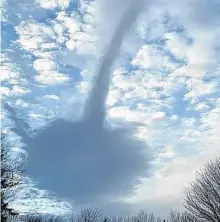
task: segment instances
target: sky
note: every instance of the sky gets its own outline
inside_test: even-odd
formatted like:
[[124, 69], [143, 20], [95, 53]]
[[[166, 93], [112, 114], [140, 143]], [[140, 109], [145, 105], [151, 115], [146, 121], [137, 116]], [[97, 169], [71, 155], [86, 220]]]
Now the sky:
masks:
[[[123, 14], [127, 9], [131, 0], [98, 0], [94, 1], [82, 0], [29, 0], [11, 1], [1, 2], [2, 27], [1, 34], [1, 98], [9, 103], [17, 117], [8, 109], [2, 108], [1, 117], [3, 126], [11, 127], [20, 139], [20, 146], [15, 152], [27, 153], [29, 176], [14, 206], [21, 211], [33, 211], [52, 213], [68, 212], [69, 210], [78, 211], [82, 206], [91, 205], [101, 208], [108, 214], [118, 215], [130, 212], [136, 212], [143, 208], [165, 216], [170, 209], [181, 210], [184, 190], [195, 178], [195, 172], [212, 158], [219, 156], [220, 132], [218, 128], [220, 121], [220, 5], [219, 0], [188, 0], [181, 2], [174, 0], [146, 0], [145, 7], [125, 35], [121, 49], [110, 71], [112, 75], [110, 81], [109, 90], [106, 102], [105, 119], [103, 126], [99, 129], [93, 121], [82, 120], [85, 103], [89, 97], [99, 65], [109, 46]], [[26, 131], [24, 123], [29, 125]], [[91, 99], [93, 105], [97, 101]]]

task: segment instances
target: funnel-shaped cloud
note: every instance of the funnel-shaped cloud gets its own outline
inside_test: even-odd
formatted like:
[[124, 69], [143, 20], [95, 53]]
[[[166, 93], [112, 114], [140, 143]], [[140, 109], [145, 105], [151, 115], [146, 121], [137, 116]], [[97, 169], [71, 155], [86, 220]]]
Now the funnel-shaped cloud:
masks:
[[98, 122], [102, 122], [104, 118], [105, 110], [104, 106], [109, 89], [110, 82], [111, 78], [111, 67], [114, 61], [120, 50], [124, 36], [131, 26], [141, 11], [144, 7], [144, 0], [140, 0], [136, 1], [131, 1], [130, 6], [124, 13], [117, 27], [111, 40], [107, 50], [101, 61], [99, 68], [97, 72], [97, 75], [93, 84], [93, 87], [87, 101], [85, 109], [85, 117], [92, 119], [98, 124]]
[[[139, 0], [131, 3], [130, 7], [123, 16], [116, 29], [107, 51], [101, 61], [96, 78], [93, 84], [92, 90], [87, 100], [82, 120], [77, 122], [69, 122], [59, 119], [53, 122], [34, 136], [30, 137], [24, 134], [23, 128], [15, 131], [22, 136], [28, 152], [28, 174], [39, 182], [39, 187], [49, 190], [56, 193], [62, 197], [66, 197], [74, 200], [78, 203], [90, 203], [101, 200], [106, 197], [114, 198], [132, 192], [133, 186], [139, 182], [139, 178], [147, 176], [150, 156], [146, 151], [147, 146], [145, 142], [136, 139], [133, 131], [123, 128], [107, 128], [103, 126], [103, 121], [105, 117], [105, 101], [109, 89], [110, 79], [110, 69], [119, 51], [124, 35], [138, 15], [143, 7], [143, 1]], [[15, 117], [15, 122], [18, 122]]]

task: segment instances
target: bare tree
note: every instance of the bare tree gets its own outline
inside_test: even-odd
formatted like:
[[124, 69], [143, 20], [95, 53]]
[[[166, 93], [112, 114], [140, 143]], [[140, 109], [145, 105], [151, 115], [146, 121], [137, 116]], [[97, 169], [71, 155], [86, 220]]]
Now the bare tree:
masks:
[[[20, 221], [21, 222], [65, 222], [69, 221], [64, 218], [66, 217], [51, 215], [47, 215], [41, 214], [43, 215], [37, 214], [32, 214], [34, 215], [30, 214], [26, 214], [28, 215], [24, 215], [19, 217]], [[17, 220], [16, 222], [18, 222]]]
[[159, 216], [155, 216], [153, 213], [149, 213], [146, 211], [142, 211], [135, 216], [125, 215], [127, 216], [121, 217], [110, 217], [105, 219], [104, 222], [163, 222], [163, 221]]
[[99, 222], [104, 221], [102, 212], [101, 211], [101, 210], [91, 207], [86, 207], [82, 209], [79, 215], [74, 216], [72, 219], [73, 222]]
[[141, 210], [139, 214], [138, 212], [138, 215], [134, 217], [135, 218], [131, 221], [134, 222], [162, 222], [162, 219], [158, 216], [156, 216], [152, 213], [148, 213], [147, 211], [143, 210], [142, 212]]
[[207, 164], [206, 164], [204, 168], [201, 172], [197, 172], [197, 177], [194, 183], [192, 183], [190, 187], [186, 190], [185, 195], [185, 207], [189, 213], [196, 217], [200, 221], [220, 222], [220, 158], [216, 158], [215, 160], [211, 161]]
[[184, 212], [182, 213], [171, 210], [170, 213], [169, 217], [167, 221], [168, 222], [198, 222], [198, 220], [187, 212]]
[[9, 138], [8, 134], [7, 134], [2, 131], [1, 132], [1, 221], [3, 222], [7, 221], [7, 218], [11, 218], [19, 214], [9, 206], [11, 202], [15, 200], [19, 185], [21, 185], [22, 181], [25, 171], [25, 166], [24, 161], [18, 159], [14, 160], [13, 155], [12, 149], [15, 147], [15, 142], [9, 139]]

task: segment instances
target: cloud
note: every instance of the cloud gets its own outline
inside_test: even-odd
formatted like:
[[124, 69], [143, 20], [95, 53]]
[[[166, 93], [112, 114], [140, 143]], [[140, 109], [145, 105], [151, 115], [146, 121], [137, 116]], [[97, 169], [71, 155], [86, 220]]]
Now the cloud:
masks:
[[165, 70], [172, 70], [176, 69], [178, 65], [172, 62], [170, 58], [166, 53], [164, 49], [161, 49], [161, 47], [155, 44], [156, 45], [151, 44], [147, 44], [147, 45], [142, 46], [139, 50], [137, 54], [133, 59], [131, 62], [131, 64], [138, 67], [142, 69], [146, 69]]
[[[145, 175], [147, 172], [149, 154], [144, 154], [146, 149], [146, 143], [136, 140], [135, 137], [124, 129], [103, 129], [95, 127], [92, 123], [84, 122], [73, 123], [57, 120], [44, 130], [39, 132], [34, 138], [24, 138], [24, 141], [27, 145], [26, 149], [29, 154], [29, 163], [28, 167], [30, 175], [40, 182], [39, 187], [55, 192], [63, 197], [75, 200], [78, 203], [84, 203], [98, 201], [108, 195], [111, 199], [118, 195], [124, 195], [131, 192], [131, 186], [138, 182], [138, 178]], [[40, 160], [41, 164], [37, 164]], [[50, 165], [49, 169], [46, 165]]]
[[[207, 151], [194, 155], [190, 157], [177, 157], [173, 158], [170, 162], [163, 164], [165, 165], [154, 173], [156, 179], [154, 184], [149, 184], [149, 179], [144, 182], [137, 191], [137, 195], [134, 196], [134, 200], [138, 201], [146, 199], [147, 200], [156, 200], [158, 203], [166, 198], [170, 199], [171, 202], [173, 199], [178, 198], [179, 206], [181, 206], [182, 197], [184, 190], [195, 178], [196, 170], [199, 170], [212, 156], [212, 158], [218, 154], [216, 149], [214, 153]], [[148, 187], [148, 189], [145, 188]], [[153, 188], [153, 193], [152, 191]]]
[[24, 77], [21, 72], [21, 70], [20, 66], [14, 63], [12, 58], [9, 56], [12, 54], [11, 51], [7, 51], [4, 53], [2, 53], [2, 66], [0, 67], [1, 75], [0, 79], [1, 79], [2, 84], [19, 85], [17, 84], [26, 86], [27, 81]]
[[[180, 134], [172, 134], [172, 140], [167, 140], [173, 144], [168, 144], [158, 155], [155, 161], [157, 168], [154, 172], [154, 176], [151, 178], [144, 179], [142, 184], [137, 188], [136, 193], [127, 202], [131, 204], [141, 203], [143, 206], [148, 204], [148, 202], [152, 201], [156, 204], [162, 205], [162, 208], [168, 205], [177, 210], [182, 209], [182, 199], [184, 190], [195, 178], [196, 171], [203, 167], [211, 158], [218, 156], [219, 150], [219, 133], [217, 125], [219, 121], [219, 109], [217, 103], [216, 104], [214, 104], [218, 107], [210, 111], [206, 111], [201, 119], [189, 118], [191, 119], [182, 119], [182, 124], [177, 127], [181, 127], [179, 131]], [[181, 150], [179, 145], [174, 139], [174, 137], [179, 137], [180, 141], [184, 145]], [[187, 149], [187, 143], [190, 144], [191, 154]], [[168, 130], [166, 135], [171, 134]], [[183, 149], [185, 149], [185, 153], [183, 153]], [[155, 139], [154, 135], [152, 139]], [[170, 160], [166, 159], [170, 157]]]
[[14, 71], [13, 68], [15, 68], [10, 66], [11, 64], [7, 66], [2, 65], [0, 69], [1, 71], [1, 78], [0, 76], [1, 81], [5, 81], [16, 82], [15, 79], [17, 79], [19, 74], [19, 73]]
[[[75, 163], [82, 172], [72, 172], [80, 183], [71, 182], [76, 189], [66, 188], [66, 192], [61, 192], [61, 196], [74, 197], [79, 204], [72, 203], [75, 210], [84, 205], [102, 206], [117, 215], [121, 210], [125, 213], [145, 208], [165, 215], [171, 207], [181, 209], [182, 190], [194, 179], [195, 170], [211, 158], [217, 156], [219, 151], [219, 52], [219, 4], [217, 0], [208, 1], [188, 0], [183, 2], [169, 1], [147, 2], [148, 8], [133, 25], [125, 38], [119, 56], [111, 70], [112, 77], [107, 98], [105, 128], [95, 131], [91, 122], [80, 122], [86, 97], [97, 64], [101, 59], [100, 55], [107, 51], [112, 36], [124, 9], [129, 5], [130, 1], [80, 1], [77, 6], [67, 1], [39, 1], [31, 3], [23, 0], [10, 7], [5, 2], [4, 11], [5, 22], [3, 40], [4, 46], [2, 58], [4, 63], [1, 68], [2, 92], [17, 110], [18, 116], [24, 117], [31, 127], [39, 132], [38, 136], [31, 138], [26, 149], [30, 150], [30, 158], [33, 162], [31, 169], [37, 176], [41, 170], [34, 165], [34, 161], [42, 160], [37, 152], [37, 159], [32, 158], [34, 151], [29, 147], [43, 147], [48, 144], [47, 135], [53, 137], [49, 142], [54, 145], [56, 153], [58, 145], [67, 144], [67, 153], [63, 152], [59, 155], [55, 155], [49, 161], [57, 171], [47, 182], [44, 177], [39, 178], [40, 183], [34, 192], [27, 187], [26, 199], [17, 204], [23, 210], [37, 207], [39, 211], [58, 211], [59, 199], [50, 200], [54, 194], [44, 191], [45, 196], [39, 194], [41, 186], [59, 192], [63, 190], [59, 185], [57, 175], [65, 176], [68, 180], [68, 175], [62, 173], [61, 168], [67, 168], [67, 161], [58, 166], [53, 164], [57, 157], [68, 159], [72, 152], [79, 161]], [[128, 154], [117, 153], [115, 149], [102, 154], [96, 146], [93, 150], [86, 151], [92, 157], [82, 158], [87, 146], [85, 138], [91, 143], [102, 145], [108, 148], [110, 144], [121, 144], [123, 153], [126, 145], [130, 148]], [[135, 183], [128, 174], [129, 169], [135, 176], [148, 177]], [[149, 167], [142, 162], [150, 158], [151, 164], [150, 172], [142, 172]], [[103, 135], [106, 141], [97, 142], [99, 138], [96, 132]], [[131, 143], [129, 138], [125, 144], [119, 139], [128, 137], [133, 138]], [[138, 146], [144, 153], [140, 158], [140, 153], [134, 148]], [[49, 124], [56, 116], [66, 120], [58, 120]], [[97, 167], [105, 161], [106, 169]], [[74, 137], [68, 131], [75, 131], [78, 136]], [[60, 209], [71, 207], [62, 203]], [[95, 182], [91, 184], [90, 176], [94, 176]], [[74, 149], [78, 146], [83, 146], [82, 150]], [[98, 168], [98, 173], [96, 176], [94, 168]], [[113, 175], [106, 178], [106, 172]], [[53, 170], [47, 167], [48, 174]], [[148, 156], [147, 149], [153, 156]], [[58, 181], [50, 186], [51, 181]], [[69, 129], [61, 133], [65, 127]], [[64, 138], [62, 144], [59, 138]], [[146, 150], [146, 144], [151, 144]], [[3, 118], [7, 118], [7, 111]], [[132, 132], [124, 130], [130, 128]], [[96, 202], [92, 200], [97, 196]], [[42, 161], [46, 163], [46, 157]]]
[[10, 94], [10, 89], [6, 87], [2, 86], [0, 87], [1, 95], [4, 95], [9, 96]]
[[59, 73], [55, 71], [51, 71], [48, 73], [43, 73], [35, 77], [35, 80], [40, 83], [42, 84], [51, 85], [55, 85], [64, 83], [70, 80], [71, 79], [67, 76], [63, 74]]
[[35, 76], [35, 80], [40, 83], [43, 84], [51, 85], [60, 84], [70, 81], [70, 79], [67, 75], [60, 73], [57, 72], [57, 67], [55, 62], [51, 60], [47, 59], [39, 59], [34, 61], [33, 66], [40, 74], [40, 75]]
[[26, 182], [26, 183], [22, 185], [19, 190], [17, 194], [19, 198], [15, 201], [13, 202], [11, 206], [16, 209], [23, 213], [38, 213], [59, 215], [64, 215], [70, 213], [70, 212], [72, 208], [71, 204], [66, 201], [67, 200], [60, 199], [56, 197], [49, 197], [47, 191], [45, 190], [40, 190], [40, 189], [36, 187], [36, 183], [35, 183], [28, 178], [25, 178]]
[[42, 98], [46, 99], [59, 100], [59, 97], [56, 95], [52, 95], [46, 94], [48, 95], [44, 95]]
[[0, 89], [1, 90], [1, 94], [7, 96], [13, 97], [14, 96], [20, 96], [31, 93], [31, 90], [27, 88], [18, 86], [14, 86], [10, 89], [7, 87], [2, 86]]
[[184, 59], [186, 58], [189, 47], [185, 38], [179, 35], [175, 32], [169, 32], [171, 33], [166, 33], [164, 36], [166, 40], [166, 45], [173, 55], [175, 55], [177, 58]]
[[13, 86], [11, 94], [14, 95], [21, 95], [26, 94], [31, 92], [31, 90], [26, 88], [17, 86]]
[[[109, 86], [110, 68], [118, 52], [125, 33], [130, 26], [140, 10], [141, 6], [132, 4], [122, 20], [119, 24], [111, 42], [109, 48], [100, 63], [100, 70], [98, 70], [97, 79], [86, 101], [85, 112], [81, 120], [74, 122], [69, 122], [59, 119], [37, 132], [32, 138], [17, 129], [18, 134], [23, 135], [22, 142], [26, 145], [26, 149], [28, 153], [28, 171], [30, 176], [39, 181], [39, 187], [58, 194], [62, 197], [72, 199], [78, 204], [99, 201], [108, 197], [113, 200], [118, 196], [122, 196], [132, 192], [132, 187], [139, 182], [139, 178], [147, 176], [149, 164], [151, 157], [147, 150], [147, 146], [146, 142], [137, 139], [132, 129], [121, 128], [108, 126], [104, 127], [105, 109], [105, 101]], [[41, 72], [48, 72], [48, 70], [54, 69], [55, 64], [51, 61], [41, 59], [34, 62], [34, 68]], [[28, 115], [34, 118], [39, 118], [40, 116], [34, 113]], [[137, 6], [135, 12], [130, 10]]]
[[18, 38], [17, 42], [20, 43], [23, 48], [29, 51], [33, 51], [38, 49], [40, 47], [46, 42], [51, 42], [53, 38], [55, 38], [54, 32], [52, 28], [49, 26], [45, 24], [39, 24], [35, 22], [37, 21], [31, 20], [28, 21], [28, 20], [20, 23], [15, 29], [18, 35], [19, 35], [19, 40]]
[[111, 72], [111, 68], [116, 58], [120, 51], [119, 51], [123, 41], [123, 39], [126, 33], [131, 27], [133, 23], [136, 19], [145, 6], [144, 1], [140, 0], [135, 4], [131, 2], [127, 9], [126, 6], [122, 6], [122, 10], [125, 8], [124, 14], [118, 22], [116, 26], [111, 39], [109, 45], [104, 54], [98, 67], [96, 76], [95, 76], [91, 91], [85, 107], [85, 118], [93, 118], [98, 120], [102, 122], [103, 116], [105, 112], [105, 100], [106, 100], [110, 85]]
[[44, 0], [46, 1], [42, 0], [37, 0], [36, 2], [42, 7], [48, 9], [54, 9], [59, 7], [59, 8], [63, 9], [68, 7], [70, 3], [70, 0]]

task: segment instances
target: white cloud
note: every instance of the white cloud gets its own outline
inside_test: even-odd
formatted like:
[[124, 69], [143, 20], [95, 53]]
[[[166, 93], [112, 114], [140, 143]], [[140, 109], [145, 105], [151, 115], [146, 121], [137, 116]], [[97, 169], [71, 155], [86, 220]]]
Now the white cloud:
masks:
[[[184, 190], [195, 178], [195, 172], [204, 166], [211, 157], [215, 157], [218, 153], [216, 149], [215, 153], [207, 152], [199, 154], [189, 157], [177, 157], [171, 152], [166, 153], [169, 158], [176, 157], [163, 165], [163, 167], [155, 171], [154, 178], [149, 178], [145, 180], [138, 188], [135, 195], [126, 201], [134, 204], [137, 203], [142, 203], [144, 207], [146, 203], [147, 207], [149, 202], [153, 202], [158, 205], [167, 206], [175, 210], [183, 210], [182, 201], [183, 203], [183, 194]], [[165, 156], [160, 154], [160, 158]], [[156, 207], [157, 211], [160, 210]]]
[[176, 156], [176, 154], [172, 145], [170, 144], [166, 144], [163, 150], [159, 153], [158, 157], [161, 158], [172, 158]]
[[204, 65], [209, 64], [213, 62], [215, 62], [215, 58], [213, 56], [212, 41], [209, 45], [208, 43], [210, 42], [206, 39], [197, 39], [197, 41], [189, 47], [187, 54], [187, 56], [189, 64], [200, 65]]
[[1, 55], [1, 61], [2, 63], [0, 68], [1, 76], [0, 74], [0, 79], [2, 84], [10, 84], [15, 85], [22, 84], [26, 83], [26, 82], [25, 78], [21, 75], [21, 70], [18, 64], [13, 63], [13, 62], [9, 57], [6, 52]]
[[7, 87], [1, 86], [0, 89], [0, 94], [2, 95], [9, 96], [10, 94], [10, 89]]
[[58, 7], [62, 9], [64, 9], [68, 7], [70, 3], [71, 0], [37, 0], [37, 3], [42, 7], [48, 9], [54, 9]]
[[155, 45], [145, 45], [141, 47], [136, 56], [132, 61], [131, 64], [135, 66], [137, 66], [143, 69], [147, 69], [151, 68], [158, 69], [163, 69], [170, 68], [170, 61], [169, 57], [165, 55], [164, 51], [160, 49]]
[[27, 178], [29, 182], [29, 183], [23, 185], [18, 194], [19, 198], [11, 204], [11, 207], [20, 211], [24, 213], [28, 213], [33, 212], [38, 213], [59, 215], [64, 215], [68, 213], [72, 210], [72, 205], [66, 201], [65, 200], [61, 200], [57, 201], [55, 197], [48, 197], [47, 191], [36, 188], [34, 182]]
[[41, 98], [46, 99], [59, 100], [59, 97], [56, 95], [52, 95], [46, 94], [48, 95], [45, 95]]
[[2, 0], [0, 6], [0, 12], [2, 21], [5, 22], [7, 21], [7, 16], [5, 7], [6, 3], [6, 0]]
[[19, 36], [18, 42], [20, 43], [23, 48], [29, 51], [32, 51], [40, 48], [42, 44], [46, 43], [45, 42], [45, 41], [50, 42], [55, 38], [54, 32], [50, 26], [43, 24], [39, 24], [33, 21], [34, 20], [30, 20], [28, 21], [24, 21], [19, 24], [15, 29]]
[[112, 106], [116, 103], [120, 101], [120, 98], [122, 94], [120, 90], [118, 89], [113, 89], [109, 91], [108, 97], [106, 103], [111, 106]]
[[178, 58], [182, 59], [186, 58], [189, 46], [186, 44], [186, 40], [183, 37], [179, 36], [176, 32], [172, 32], [170, 33], [166, 33], [164, 36], [166, 40], [166, 44], [168, 48], [171, 52], [174, 55]]
[[11, 94], [14, 95], [22, 95], [27, 94], [31, 92], [31, 90], [24, 87], [17, 86], [13, 86], [12, 89]]
[[164, 112], [156, 112], [158, 113], [154, 113], [152, 117], [154, 119], [159, 119], [164, 118], [165, 114]]
[[80, 31], [80, 27], [81, 25], [79, 21], [75, 18], [74, 17], [70, 17], [66, 14], [65, 13], [63, 10], [62, 12], [58, 13], [57, 18], [56, 16], [57, 21], [62, 22], [62, 26], [58, 24], [56, 24], [55, 29], [58, 33], [59, 34], [61, 34], [63, 27], [65, 27], [71, 35], [72, 34], [73, 34], [79, 31]]
[[85, 93], [88, 91], [88, 82], [86, 81], [81, 81], [81, 82], [77, 84], [77, 89], [80, 91], [78, 92]]
[[184, 99], [193, 101], [197, 99], [199, 97], [203, 96], [207, 95], [206, 96], [210, 95], [210, 94], [218, 91], [218, 89], [216, 87], [216, 83], [214, 82], [210, 82], [208, 83], [204, 82], [204, 80], [197, 78], [189, 78], [185, 83], [188, 90], [188, 92], [184, 95]]
[[34, 113], [30, 113], [28, 116], [35, 119], [41, 118], [45, 118], [44, 117], [43, 115]]
[[[200, 120], [193, 118], [183, 119], [180, 127], [180, 138], [186, 149], [186, 141], [193, 142], [190, 147], [196, 154], [187, 155], [182, 156], [175, 151], [178, 147], [178, 145], [174, 143], [168, 144], [166, 146], [162, 151], [158, 153], [158, 157], [154, 163], [159, 167], [151, 178], [145, 179], [143, 183], [138, 188], [135, 195], [126, 201], [133, 203], [133, 204], [142, 202], [146, 204], [151, 201], [161, 204], [167, 205], [174, 209], [177, 208], [182, 208], [181, 204], [183, 199], [183, 191], [195, 178], [195, 172], [205, 165], [204, 164], [211, 159], [219, 155], [219, 132], [218, 128], [220, 113], [220, 108], [214, 108], [213, 110], [209, 111], [201, 117], [202, 124], [197, 125]], [[164, 162], [161, 160], [165, 158], [171, 158], [171, 160]], [[208, 124], [209, 128], [204, 128], [203, 126]], [[165, 135], [168, 136], [170, 132], [168, 130]], [[175, 142], [174, 138], [169, 142]], [[172, 148], [174, 144], [175, 149]]]
[[31, 93], [31, 90], [27, 88], [15, 85], [16, 86], [13, 86], [11, 90], [7, 87], [1, 86], [0, 89], [1, 95], [8, 96], [21, 96], [26, 94]]
[[55, 71], [58, 69], [57, 64], [53, 61], [49, 59], [38, 59], [34, 61], [33, 66], [40, 74], [34, 77], [35, 79], [38, 83], [51, 85], [62, 84], [66, 82], [70, 81], [70, 80], [69, 76], [58, 72], [59, 71]]
[[35, 76], [35, 81], [36, 81], [41, 84], [46, 85], [53, 85], [62, 84], [67, 82], [71, 80], [70, 79], [67, 75], [60, 73], [59, 73], [55, 71], [50, 71], [46, 73], [44, 72], [43, 72], [39, 75]]
[[16, 79], [18, 77], [19, 73], [13, 70], [13, 67], [10, 67], [10, 63], [8, 66], [4, 65], [1, 66], [0, 69], [1, 74], [0, 79], [2, 81], [8, 81], [12, 79]]
[[196, 104], [194, 109], [197, 111], [207, 111], [210, 107], [206, 102], [202, 102], [197, 104]]
[[[79, 16], [77, 13], [72, 13], [69, 17], [64, 11], [60, 11], [62, 12], [59, 12], [56, 18], [56, 22], [52, 22], [54, 26], [56, 32], [58, 36], [58, 42], [63, 43], [65, 42], [66, 47], [71, 51], [75, 51], [79, 54], [92, 54], [96, 52], [96, 47], [95, 45], [96, 37], [94, 34], [94, 20], [90, 21], [88, 21], [84, 19], [84, 22], [80, 21]], [[84, 12], [82, 20], [87, 15], [88, 17], [88, 11], [91, 6], [89, 6]]]
[[36, 70], [40, 72], [44, 72], [45, 70], [45, 72], [49, 70], [53, 70], [57, 69], [57, 66], [55, 62], [49, 59], [38, 59], [34, 61], [33, 66]]
[[30, 104], [25, 101], [22, 99], [17, 99], [15, 105], [17, 106], [21, 106], [19, 107], [25, 108], [29, 107]]
[[[52, 24], [55, 31], [58, 36], [62, 36], [64, 31], [64, 26], [56, 21], [53, 21]], [[57, 18], [59, 15], [58, 13], [58, 15]]]
[[87, 54], [94, 53], [96, 50], [94, 43], [94, 42], [91, 37], [92, 36], [86, 35], [88, 34], [81, 32], [79, 32], [69, 37], [71, 38], [67, 41], [66, 42], [66, 47], [70, 50], [76, 51], [80, 54]]
[[112, 107], [114, 108], [110, 108], [110, 110], [108, 112], [109, 117], [112, 118], [120, 118], [124, 120], [125, 121], [133, 121], [142, 122], [145, 118], [144, 114], [138, 111], [131, 110], [126, 107]]

